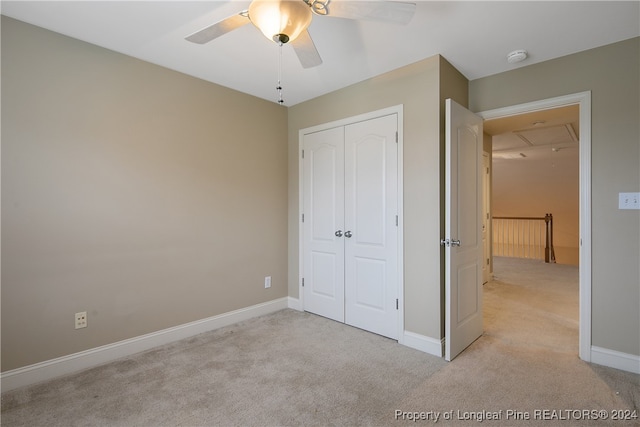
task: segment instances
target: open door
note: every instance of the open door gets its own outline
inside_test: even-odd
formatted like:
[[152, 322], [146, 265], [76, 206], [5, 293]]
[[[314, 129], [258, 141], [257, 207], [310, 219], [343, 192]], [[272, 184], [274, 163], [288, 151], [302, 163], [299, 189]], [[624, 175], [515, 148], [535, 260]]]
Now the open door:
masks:
[[445, 358], [448, 362], [454, 358], [481, 335], [483, 330], [482, 305], [482, 262], [483, 258], [482, 225], [482, 119], [450, 99], [446, 99], [446, 130], [445, 149], [446, 153], [445, 180], [445, 236], [441, 243], [445, 246]]

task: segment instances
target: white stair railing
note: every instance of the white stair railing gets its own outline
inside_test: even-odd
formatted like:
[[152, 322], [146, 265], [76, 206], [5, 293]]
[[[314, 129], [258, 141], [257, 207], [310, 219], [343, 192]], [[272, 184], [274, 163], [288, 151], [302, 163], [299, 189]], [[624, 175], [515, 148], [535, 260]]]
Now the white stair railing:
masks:
[[493, 256], [499, 256], [545, 260], [545, 262], [555, 263], [555, 255], [553, 247], [553, 218], [552, 214], [545, 214], [544, 217], [492, 217], [493, 243]]

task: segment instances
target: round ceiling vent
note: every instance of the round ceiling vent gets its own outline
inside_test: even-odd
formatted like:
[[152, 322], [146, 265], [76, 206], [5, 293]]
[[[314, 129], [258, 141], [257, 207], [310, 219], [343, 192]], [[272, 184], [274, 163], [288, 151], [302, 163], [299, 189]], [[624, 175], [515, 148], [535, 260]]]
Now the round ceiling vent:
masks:
[[518, 50], [516, 50], [512, 52], [507, 55], [507, 59], [508, 63], [515, 63], [520, 62], [526, 59], [527, 57], [527, 51], [522, 49]]

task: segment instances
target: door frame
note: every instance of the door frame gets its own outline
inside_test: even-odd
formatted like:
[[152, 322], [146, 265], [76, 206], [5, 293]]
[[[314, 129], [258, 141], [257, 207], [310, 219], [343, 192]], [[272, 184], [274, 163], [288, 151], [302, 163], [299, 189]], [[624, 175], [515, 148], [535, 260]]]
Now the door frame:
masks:
[[484, 151], [484, 143], [483, 145], [483, 168], [487, 168], [486, 174], [483, 169], [483, 214], [483, 222], [486, 218], [486, 242], [483, 243], [487, 250], [483, 252], [483, 265], [487, 260], [486, 267], [486, 282], [485, 279], [485, 274], [483, 274], [483, 284], [492, 280], [492, 260], [493, 256], [492, 249], [492, 244], [491, 195], [492, 175], [491, 173], [492, 165], [491, 153]]
[[298, 234], [299, 238], [298, 249], [298, 290], [300, 310], [304, 311], [304, 295], [302, 282], [304, 273], [304, 234], [302, 217], [304, 212], [304, 188], [303, 183], [304, 175], [304, 167], [302, 154], [304, 142], [304, 135], [329, 129], [344, 126], [389, 115], [396, 114], [398, 119], [398, 125], [397, 190], [398, 227], [397, 250], [397, 270], [398, 324], [398, 342], [403, 345], [404, 333], [404, 251], [403, 189], [403, 104], [397, 105], [313, 126], [298, 130], [298, 198], [299, 202], [298, 213]]
[[586, 362], [591, 362], [591, 311], [592, 297], [591, 274], [592, 270], [591, 261], [592, 248], [591, 233], [591, 91], [577, 93], [484, 111], [476, 113], [485, 120], [494, 119], [571, 105], [579, 105], [579, 192], [579, 233], [580, 239], [579, 248], [579, 357]]

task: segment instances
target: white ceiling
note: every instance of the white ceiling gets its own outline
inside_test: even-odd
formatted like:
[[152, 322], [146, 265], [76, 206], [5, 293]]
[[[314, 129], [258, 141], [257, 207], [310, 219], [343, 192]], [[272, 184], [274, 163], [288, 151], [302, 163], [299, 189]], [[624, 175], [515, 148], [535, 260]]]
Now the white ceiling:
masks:
[[[282, 82], [285, 105], [290, 106], [440, 53], [470, 80], [627, 39], [640, 35], [640, 1], [635, 1], [499, 2], [419, 1], [415, 16], [407, 26], [367, 21], [356, 21], [326, 16], [314, 16], [309, 31], [323, 60], [323, 65], [303, 70], [290, 45], [284, 45], [282, 57], [283, 74]], [[277, 98], [276, 85], [278, 74], [278, 45], [266, 39], [253, 25], [247, 25], [204, 45], [192, 44], [183, 38], [202, 28], [248, 8], [250, 1], [32, 1], [1, 1], [0, 10], [4, 15], [175, 70], [275, 102]], [[507, 64], [506, 55], [515, 49], [527, 49], [530, 58], [518, 64]]]
[[544, 158], [551, 155], [556, 158], [578, 155], [579, 139], [579, 105], [573, 105], [537, 111], [524, 114], [483, 121], [483, 131], [492, 136], [492, 154], [494, 160], [517, 160], [537, 158]]

